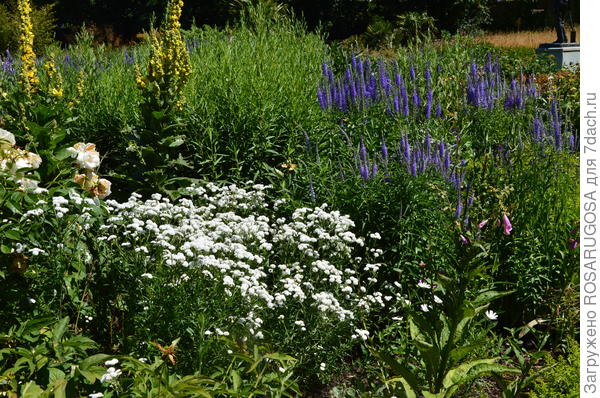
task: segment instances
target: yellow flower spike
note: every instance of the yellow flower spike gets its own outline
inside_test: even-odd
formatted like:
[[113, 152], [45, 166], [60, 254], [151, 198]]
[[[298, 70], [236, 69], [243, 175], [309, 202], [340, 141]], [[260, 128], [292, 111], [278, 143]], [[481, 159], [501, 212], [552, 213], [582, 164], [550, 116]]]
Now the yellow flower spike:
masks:
[[147, 67], [146, 76], [142, 77], [136, 64], [136, 82], [146, 98], [146, 104], [163, 107], [167, 104], [168, 108], [181, 109], [182, 92], [191, 72], [191, 64], [188, 53], [180, 32], [181, 25], [179, 21], [183, 6], [183, 0], [173, 0], [168, 3], [166, 20], [162, 34], [152, 33], [150, 47], [151, 52]]
[[37, 78], [37, 71], [35, 63], [36, 56], [33, 50], [33, 46], [34, 36], [30, 17], [31, 11], [29, 0], [18, 0], [17, 7], [18, 7], [19, 29], [19, 48], [21, 52], [21, 60], [22, 62], [19, 81], [23, 90], [28, 96], [36, 92], [39, 81]]

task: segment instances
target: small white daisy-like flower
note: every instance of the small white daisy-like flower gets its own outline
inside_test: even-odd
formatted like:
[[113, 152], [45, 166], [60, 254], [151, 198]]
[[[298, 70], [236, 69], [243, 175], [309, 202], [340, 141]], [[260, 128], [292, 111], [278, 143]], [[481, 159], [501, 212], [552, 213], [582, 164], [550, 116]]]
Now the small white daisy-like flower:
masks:
[[116, 358], [112, 358], [114, 359], [109, 360], [104, 363], [107, 366], [111, 366], [115, 365], [119, 363], [119, 360]]
[[429, 305], [425, 304], [421, 304], [420, 307], [423, 312], [427, 312], [429, 311], [431, 307]]
[[490, 319], [491, 320], [497, 320], [498, 318], [498, 314], [491, 310], [487, 310], [485, 313], [486, 317]]
[[422, 280], [420, 280], [417, 285], [418, 287], [423, 288], [430, 289], [431, 287], [431, 285]]
[[320, 370], [323, 371], [325, 370], [326, 366], [326, 364], [325, 363], [321, 363], [319, 367]]
[[439, 304], [443, 303], [443, 300], [439, 298], [440, 297], [434, 295], [434, 297], [433, 298], [435, 303]]

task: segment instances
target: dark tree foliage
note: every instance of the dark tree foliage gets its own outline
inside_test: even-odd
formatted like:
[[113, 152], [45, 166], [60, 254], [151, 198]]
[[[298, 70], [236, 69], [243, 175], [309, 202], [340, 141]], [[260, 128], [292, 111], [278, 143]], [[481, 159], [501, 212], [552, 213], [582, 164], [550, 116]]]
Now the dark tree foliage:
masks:
[[[438, 30], [470, 32], [478, 28], [492, 28], [496, 30], [504, 30], [538, 28], [551, 25], [551, 10], [546, 0], [395, 0], [279, 0], [305, 21], [309, 29], [319, 28], [331, 39], [341, 39], [364, 32], [371, 23], [378, 20], [395, 21], [397, 16], [409, 12], [424, 12], [436, 19]], [[64, 33], [76, 31], [83, 24], [99, 26], [109, 26], [119, 35], [132, 39], [136, 34], [148, 29], [151, 23], [158, 24], [162, 20], [162, 16], [168, 0], [33, 0], [37, 4], [56, 4], [56, 16], [59, 22], [58, 38], [64, 40], [69, 36]], [[231, 0], [186, 0], [182, 19], [184, 27], [189, 26], [194, 22], [198, 25], [224, 26], [232, 21]], [[579, 21], [579, 0], [571, 0], [572, 18], [575, 24]]]

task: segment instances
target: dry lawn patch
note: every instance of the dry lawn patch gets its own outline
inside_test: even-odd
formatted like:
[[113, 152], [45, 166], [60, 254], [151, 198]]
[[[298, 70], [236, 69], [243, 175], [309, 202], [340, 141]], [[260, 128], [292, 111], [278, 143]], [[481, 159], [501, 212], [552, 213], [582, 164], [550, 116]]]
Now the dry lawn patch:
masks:
[[[477, 41], [487, 43], [499, 47], [510, 47], [537, 48], [542, 43], [548, 43], [556, 40], [556, 33], [554, 29], [549, 29], [541, 31], [527, 31], [509, 32], [489, 33], [482, 36]], [[577, 41], [579, 41], [579, 26], [576, 26], [577, 34]], [[570, 37], [570, 29], [566, 26], [567, 33], [567, 37]]]

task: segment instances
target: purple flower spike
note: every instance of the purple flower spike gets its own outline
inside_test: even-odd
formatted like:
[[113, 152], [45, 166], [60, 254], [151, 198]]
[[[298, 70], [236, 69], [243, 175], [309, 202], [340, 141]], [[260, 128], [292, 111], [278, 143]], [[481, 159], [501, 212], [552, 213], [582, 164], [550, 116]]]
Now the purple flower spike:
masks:
[[360, 168], [360, 172], [361, 176], [365, 181], [369, 179], [369, 173], [367, 165], [361, 165]]
[[415, 108], [419, 108], [421, 105], [421, 100], [416, 88], [415, 88], [413, 92], [412, 100]]
[[503, 223], [503, 233], [506, 235], [510, 235], [512, 230], [512, 226], [509, 219], [506, 215], [503, 215], [502, 219]]
[[463, 207], [462, 203], [462, 199], [460, 193], [460, 189], [459, 191], [457, 205], [455, 217], [458, 219], [462, 216]]
[[387, 161], [389, 157], [388, 150], [387, 146], [386, 145], [385, 141], [383, 141], [382, 146], [382, 154], [385, 161]]
[[367, 151], [364, 143], [364, 139], [362, 137], [361, 139], [360, 148], [359, 152], [360, 158], [363, 164], [366, 164], [367, 162]]
[[417, 175], [417, 168], [416, 159], [417, 158], [413, 157], [410, 167], [410, 172], [413, 177], [416, 177]]
[[410, 76], [412, 80], [415, 80], [416, 78], [415, 70], [413, 65], [411, 65], [409, 71]]

